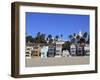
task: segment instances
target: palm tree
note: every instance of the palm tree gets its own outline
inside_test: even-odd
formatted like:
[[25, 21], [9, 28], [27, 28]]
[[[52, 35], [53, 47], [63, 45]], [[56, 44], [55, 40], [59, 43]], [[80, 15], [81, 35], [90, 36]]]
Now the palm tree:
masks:
[[77, 44], [79, 42], [81, 37], [78, 35], [76, 37], [77, 42], [76, 40]]
[[86, 31], [83, 35], [83, 38], [85, 39], [85, 43], [88, 39], [88, 33]]
[[88, 34], [88, 39], [86, 43], [89, 44], [90, 42], [90, 38]]
[[26, 43], [30, 43], [34, 42], [34, 38], [31, 36], [26, 36]]
[[73, 35], [69, 35], [69, 38], [71, 43], [75, 43], [75, 39]]
[[82, 36], [79, 42], [80, 44], [85, 43], [85, 40]]
[[38, 32], [36, 37], [35, 38], [35, 43], [46, 43], [45, 36], [45, 34]]
[[60, 36], [63, 37], [62, 33]]
[[63, 35], [61, 34], [60, 36], [62, 40]]
[[71, 35], [69, 35], [69, 39], [72, 40], [73, 36]]
[[42, 32], [38, 32], [36, 36], [38, 39], [40, 37], [41, 33]]
[[76, 38], [76, 33], [75, 34], [74, 32], [73, 37]]
[[83, 35], [84, 38], [87, 38], [88, 34], [86, 31]]
[[48, 36], [49, 41], [51, 38], [52, 40], [52, 35], [50, 33]]
[[52, 35], [50, 33], [47, 38], [50, 44], [51, 43], [53, 42], [52, 37]]
[[56, 42], [57, 40], [58, 42], [59, 37], [57, 34], [55, 37]]
[[46, 43], [45, 36], [45, 34], [41, 34], [40, 37], [41, 43]]

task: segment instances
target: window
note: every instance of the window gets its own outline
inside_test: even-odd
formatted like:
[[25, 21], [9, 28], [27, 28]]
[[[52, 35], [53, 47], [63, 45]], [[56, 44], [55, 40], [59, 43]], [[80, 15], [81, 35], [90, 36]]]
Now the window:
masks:
[[56, 52], [60, 52], [60, 50], [56, 50]]
[[34, 47], [34, 49], [38, 49], [38, 47]]
[[26, 55], [26, 57], [29, 57], [29, 55]]
[[28, 52], [26, 52], [26, 54], [31, 54]]

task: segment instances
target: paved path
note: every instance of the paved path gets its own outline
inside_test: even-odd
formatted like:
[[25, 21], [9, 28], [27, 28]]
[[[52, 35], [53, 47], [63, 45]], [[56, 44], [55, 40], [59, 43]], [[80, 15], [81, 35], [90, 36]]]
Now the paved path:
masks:
[[89, 64], [89, 56], [85, 56], [81, 57], [83, 56], [79, 56], [77, 57], [64, 57], [56, 58], [58, 57], [54, 58], [55, 57], [51, 58], [45, 58], [35, 57], [31, 59], [26, 59], [26, 67], [31, 67], [44, 66], [52, 66], [65, 65], [78, 65], [85, 64]]

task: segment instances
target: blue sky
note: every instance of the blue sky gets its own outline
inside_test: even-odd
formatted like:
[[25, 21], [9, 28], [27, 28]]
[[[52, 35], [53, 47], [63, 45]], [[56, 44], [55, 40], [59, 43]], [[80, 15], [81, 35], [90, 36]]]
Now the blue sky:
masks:
[[52, 36], [61, 35], [61, 34], [63, 35], [63, 39], [66, 40], [68, 40], [68, 37], [70, 34], [77, 33], [80, 31], [84, 32], [88, 32], [89, 34], [89, 25], [90, 27], [89, 23], [90, 19], [89, 20], [89, 15], [82, 15], [66, 14], [55, 14], [51, 13], [53, 14], [49, 13], [40, 13], [26, 12], [26, 31], [27, 35], [36, 36], [36, 33], [39, 32], [46, 34], [46, 35], [51, 34]]

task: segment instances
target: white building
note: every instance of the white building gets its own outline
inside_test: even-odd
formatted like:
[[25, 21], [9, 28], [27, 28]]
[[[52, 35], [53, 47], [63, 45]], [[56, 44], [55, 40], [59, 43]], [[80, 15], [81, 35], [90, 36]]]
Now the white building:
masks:
[[40, 51], [41, 54], [41, 58], [47, 58], [47, 54], [48, 50], [49, 47], [47, 46], [43, 46]]
[[70, 47], [70, 53], [72, 56], [76, 55], [76, 45], [75, 44], [71, 44]]
[[85, 50], [86, 55], [90, 55], [90, 48], [89, 44], [85, 44], [84, 48], [84, 52]]
[[56, 41], [56, 56], [54, 57], [60, 57], [62, 54], [62, 44], [64, 44], [64, 41]]
[[33, 49], [33, 46], [26, 46], [26, 55], [25, 53], [26, 58], [31, 58], [31, 54]]

